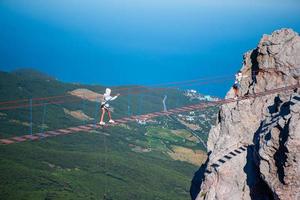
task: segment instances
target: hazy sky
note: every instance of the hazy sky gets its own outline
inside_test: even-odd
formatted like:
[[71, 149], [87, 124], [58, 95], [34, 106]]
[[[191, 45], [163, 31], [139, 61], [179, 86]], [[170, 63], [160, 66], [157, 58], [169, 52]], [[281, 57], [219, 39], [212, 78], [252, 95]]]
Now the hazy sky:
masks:
[[[241, 67], [243, 53], [255, 47], [262, 35], [284, 27], [289, 27], [300, 33], [300, 0], [294, 0], [206, 0], [47, 0], [0, 0], [0, 70], [10, 70], [22, 67], [29, 67], [38, 69], [64, 81], [90, 83], [97, 83], [109, 85], [126, 84], [147, 84], [190, 79], [208, 76], [228, 75], [233, 74]], [[231, 85], [231, 80], [221, 84], [212, 84], [199, 88], [202, 92], [218, 95], [224, 95]]]

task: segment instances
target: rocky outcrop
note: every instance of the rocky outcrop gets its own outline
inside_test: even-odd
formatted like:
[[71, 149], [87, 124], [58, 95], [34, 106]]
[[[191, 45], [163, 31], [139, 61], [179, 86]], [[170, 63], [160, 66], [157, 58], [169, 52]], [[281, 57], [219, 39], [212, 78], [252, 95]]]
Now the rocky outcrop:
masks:
[[[206, 163], [206, 170], [202, 172], [200, 191], [196, 199], [216, 200], [221, 199], [236, 200], [245, 199], [300, 199], [300, 179], [296, 176], [300, 175], [300, 91], [296, 86], [294, 90], [287, 90], [254, 98], [247, 98], [221, 106], [217, 123], [210, 131], [208, 142], [209, 157]], [[300, 83], [300, 36], [291, 29], [281, 29], [269, 35], [264, 35], [259, 43], [257, 48], [244, 54], [244, 62], [241, 70], [244, 76], [241, 82], [240, 97], [252, 96], [259, 93]], [[234, 94], [232, 88], [225, 98], [232, 98]]]

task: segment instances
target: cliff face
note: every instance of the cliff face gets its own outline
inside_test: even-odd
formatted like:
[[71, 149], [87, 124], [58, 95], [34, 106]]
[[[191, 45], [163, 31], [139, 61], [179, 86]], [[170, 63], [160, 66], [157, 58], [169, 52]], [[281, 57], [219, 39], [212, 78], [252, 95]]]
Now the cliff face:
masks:
[[[203, 175], [200, 191], [196, 199], [214, 200], [219, 199], [296, 199], [300, 199], [300, 179], [296, 176], [300, 175], [300, 89], [288, 90], [277, 93], [243, 100], [223, 105], [220, 110], [216, 126], [211, 129], [208, 141], [208, 150], [210, 154], [207, 162], [206, 171]], [[240, 97], [250, 96], [262, 92], [291, 85], [300, 84], [300, 36], [290, 29], [281, 29], [269, 35], [264, 35], [259, 43], [257, 48], [244, 54], [244, 62], [241, 70], [244, 76], [241, 83]], [[232, 88], [225, 97], [232, 98], [234, 94]]]

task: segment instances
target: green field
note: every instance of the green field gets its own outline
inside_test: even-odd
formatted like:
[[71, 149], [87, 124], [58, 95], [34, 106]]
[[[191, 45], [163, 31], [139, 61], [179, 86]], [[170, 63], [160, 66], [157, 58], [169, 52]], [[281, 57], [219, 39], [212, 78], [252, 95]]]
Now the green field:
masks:
[[[197, 167], [187, 163], [172, 160], [166, 155], [160, 153], [159, 148], [152, 152], [143, 154], [133, 152], [124, 138], [134, 133], [125, 130], [117, 131], [117, 127], [113, 130], [107, 130], [104, 135], [103, 132], [95, 133], [79, 133], [74, 135], [64, 136], [60, 136], [56, 138], [46, 139], [36, 142], [29, 142], [5, 146], [0, 146], [1, 151], [0, 166], [1, 188], [0, 199], [102, 199], [105, 193], [111, 199], [188, 199], [190, 182], [192, 176]], [[162, 140], [151, 140], [157, 144]]]
[[[131, 123], [126, 126], [118, 126], [81, 133], [9, 145], [0, 145], [0, 200], [46, 200], [75, 199], [148, 200], [158, 199], [163, 200], [182, 200], [189, 199], [189, 188], [194, 172], [200, 167], [187, 161], [176, 161], [169, 156], [167, 152], [172, 152], [172, 147], [178, 146], [194, 150], [201, 150], [205, 152], [205, 148], [195, 141], [187, 140], [191, 135], [190, 131], [185, 130], [183, 125], [167, 117], [160, 117], [145, 125], [140, 125], [136, 123]], [[79, 88], [85, 88], [95, 92], [102, 93], [105, 87], [63, 83], [36, 72], [27, 72], [10, 73], [0, 72], [0, 94], [6, 94], [0, 96], [1, 101], [24, 98], [58, 95]], [[81, 99], [77, 97], [70, 97], [74, 102], [47, 105], [45, 114], [43, 106], [33, 107], [33, 133], [95, 122], [99, 120], [99, 112], [97, 103]], [[113, 117], [118, 118], [127, 115], [128, 105], [130, 105], [130, 114], [140, 114], [162, 110], [161, 100], [164, 93], [170, 96], [168, 104], [170, 108], [194, 103], [182, 95], [181, 91], [175, 90], [155, 91], [149, 89], [143, 102], [140, 95], [131, 95], [130, 100], [124, 95], [114, 102], [115, 111]], [[10, 110], [0, 110], [0, 139], [29, 133], [29, 107]], [[86, 120], [79, 120], [65, 113], [65, 109], [72, 111], [79, 110], [86, 115], [96, 119]], [[204, 123], [202, 132], [199, 132], [199, 136], [205, 139], [210, 126], [209, 121]], [[207, 112], [214, 114], [215, 110], [199, 111], [199, 115]], [[213, 117], [208, 119], [214, 121]]]

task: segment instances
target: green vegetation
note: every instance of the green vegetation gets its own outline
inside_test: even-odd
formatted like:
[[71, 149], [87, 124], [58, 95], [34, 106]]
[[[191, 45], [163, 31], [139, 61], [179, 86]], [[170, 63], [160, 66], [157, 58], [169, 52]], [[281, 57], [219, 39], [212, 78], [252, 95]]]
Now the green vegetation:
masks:
[[110, 136], [105, 136], [101, 134], [88, 134], [84, 133], [44, 140], [37, 142], [29, 142], [6, 146], [1, 146], [0, 173], [1, 180], [0, 183], [1, 190], [0, 195], [0, 199], [102, 199], [106, 188], [106, 194], [112, 199], [188, 199], [189, 182], [196, 167], [185, 163], [171, 161], [167, 156], [159, 155], [155, 156], [138, 154], [131, 151], [127, 144], [121, 139], [121, 135], [109, 132]]
[[[172, 151], [172, 145], [180, 146], [197, 150], [205, 150], [198, 142], [188, 139], [191, 135], [190, 131], [185, 130], [183, 125], [168, 117], [159, 117], [153, 122], [146, 125], [131, 123], [127, 126], [116, 126], [105, 129], [99, 129], [86, 133], [81, 133], [9, 145], [0, 145], [0, 199], [11, 200], [23, 199], [27, 200], [94, 199], [130, 200], [134, 199], [151, 200], [155, 199], [164, 200], [174, 199], [179, 200], [189, 199], [189, 192], [190, 182], [194, 173], [199, 167], [182, 161], [175, 161], [165, 152]], [[105, 87], [63, 83], [37, 72], [27, 70], [14, 73], [0, 72], [0, 95], [0, 101], [37, 97], [60, 95], [79, 88], [85, 88], [98, 93], [102, 93]], [[33, 107], [33, 133], [95, 122], [94, 120], [86, 121], [77, 119], [65, 113], [64, 108], [73, 111], [80, 110], [91, 118], [99, 119], [99, 104], [75, 97], [67, 97], [65, 103]], [[140, 114], [162, 110], [162, 98], [164, 94], [168, 95], [168, 108], [185, 105], [191, 103], [179, 90], [152, 90], [148, 88], [142, 88], [148, 91], [144, 96], [133, 94], [129, 96], [122, 96], [112, 104], [115, 108], [114, 118], [126, 116], [129, 104], [131, 114]], [[0, 110], [0, 139], [29, 133], [29, 108], [20, 108], [12, 110]], [[202, 131], [197, 132], [201, 138], [206, 138], [210, 126], [209, 122], [216, 119], [209, 113], [208, 118], [203, 124]], [[208, 109], [204, 111], [197, 111], [195, 115], [201, 115], [206, 112], [215, 114], [215, 110]]]

